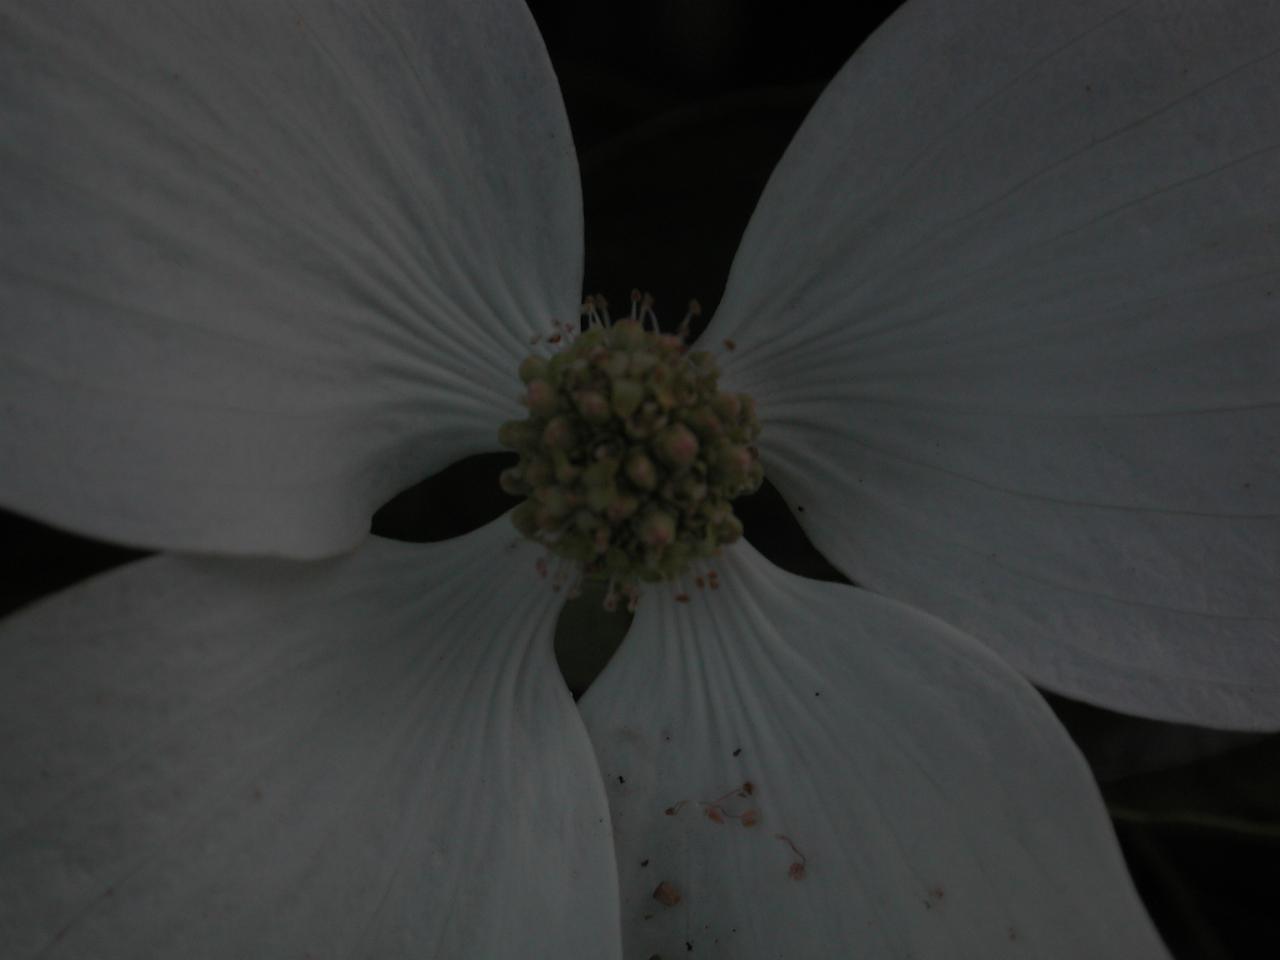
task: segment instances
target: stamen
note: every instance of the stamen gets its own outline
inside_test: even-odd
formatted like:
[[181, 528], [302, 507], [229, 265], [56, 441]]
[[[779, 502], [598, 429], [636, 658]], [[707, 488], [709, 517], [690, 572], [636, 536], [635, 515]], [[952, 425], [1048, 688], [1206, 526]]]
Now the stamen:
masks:
[[603, 608], [608, 612], [614, 612], [617, 608], [618, 597], [617, 578], [610, 576], [607, 588], [603, 602]]
[[749, 780], [715, 800], [698, 802], [704, 809], [705, 816], [714, 823], [722, 824], [728, 819], [737, 820], [745, 829], [759, 825], [762, 816], [759, 809], [752, 807], [735, 814], [725, 806], [726, 801], [734, 797], [744, 799], [754, 794], [754, 786]]
[[688, 341], [692, 320], [701, 315], [701, 307], [698, 300], [692, 299], [689, 303], [687, 311], [677, 328], [676, 335], [683, 341]]
[[788, 868], [788, 876], [793, 880], [801, 880], [805, 878], [807, 863], [807, 859], [790, 838], [781, 834], [774, 834], [775, 838], [785, 842], [790, 848], [797, 858], [797, 860], [791, 863]]
[[651, 326], [651, 332], [658, 336], [661, 332], [656, 314], [653, 309], [654, 298], [647, 292], [642, 295], [640, 303], [640, 315], [642, 327], [647, 320]]

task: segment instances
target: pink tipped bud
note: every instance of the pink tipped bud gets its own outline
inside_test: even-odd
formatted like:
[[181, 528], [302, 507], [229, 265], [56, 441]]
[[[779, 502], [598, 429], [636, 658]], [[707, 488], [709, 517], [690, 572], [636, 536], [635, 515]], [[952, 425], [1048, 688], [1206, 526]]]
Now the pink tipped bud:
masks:
[[675, 536], [675, 520], [667, 513], [660, 510], [653, 510], [643, 518], [638, 532], [640, 540], [646, 545], [652, 547], [662, 547], [671, 543]]
[[593, 390], [581, 390], [574, 394], [574, 403], [583, 419], [592, 424], [602, 424], [610, 419], [610, 404], [600, 392]]
[[723, 476], [732, 483], [740, 484], [748, 478], [756, 459], [747, 447], [740, 445], [725, 444], [717, 452], [718, 465]]
[[723, 432], [723, 425], [720, 419], [710, 409], [700, 408], [687, 415], [687, 421], [694, 430], [705, 437], [714, 438], [719, 437]]
[[557, 416], [548, 422], [543, 431], [542, 438], [543, 443], [549, 450], [567, 450], [573, 444], [573, 433], [572, 426], [567, 418], [563, 416]]
[[634, 453], [627, 459], [626, 470], [627, 476], [636, 487], [642, 490], [652, 490], [656, 484], [657, 478], [655, 466], [649, 458], [642, 453]]
[[688, 477], [684, 483], [680, 486], [679, 492], [683, 500], [695, 504], [700, 502], [706, 498], [708, 489], [706, 484], [692, 478]]
[[692, 464], [696, 458], [699, 450], [699, 443], [695, 434], [682, 424], [674, 424], [664, 430], [658, 439], [656, 446], [657, 452], [666, 462], [678, 467], [686, 467]]
[[537, 379], [529, 383], [526, 393], [525, 402], [529, 409], [534, 415], [542, 417], [550, 416], [556, 411], [558, 404], [557, 392], [547, 380]]
[[742, 407], [738, 395], [729, 393], [718, 393], [713, 402], [716, 413], [725, 421], [736, 422], [740, 415]]

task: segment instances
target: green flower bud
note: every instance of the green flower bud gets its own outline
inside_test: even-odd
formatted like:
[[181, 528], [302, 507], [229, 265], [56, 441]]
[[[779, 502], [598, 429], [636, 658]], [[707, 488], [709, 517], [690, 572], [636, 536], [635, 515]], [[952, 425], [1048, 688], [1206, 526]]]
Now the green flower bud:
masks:
[[545, 378], [548, 371], [548, 363], [546, 359], [540, 356], [530, 355], [523, 360], [519, 367], [519, 374], [521, 381], [527, 384], [535, 380]]
[[566, 368], [571, 361], [570, 355], [566, 352], [561, 352], [553, 355], [548, 361], [547, 369], [545, 378], [554, 384], [558, 383], [563, 376]]
[[517, 450], [533, 445], [535, 435], [530, 425], [525, 421], [510, 420], [503, 423], [499, 428], [498, 435], [499, 443], [508, 449]]
[[736, 542], [741, 536], [744, 530], [741, 523], [735, 515], [731, 514], [718, 525], [716, 532], [717, 539], [722, 543], [729, 544]]
[[707, 497], [708, 489], [706, 484], [693, 477], [686, 477], [678, 487], [679, 499], [687, 503], [698, 503]]
[[538, 528], [537, 517], [537, 509], [532, 500], [526, 500], [513, 509], [511, 516], [513, 524], [520, 533], [527, 538], [533, 538]]
[[638, 379], [642, 378], [659, 363], [659, 359], [649, 352], [633, 352], [630, 356], [630, 360], [627, 373], [632, 377]]
[[621, 350], [631, 350], [641, 346], [645, 343], [646, 335], [639, 323], [627, 319], [614, 324], [610, 329], [608, 339], [611, 346]]
[[597, 349], [604, 347], [608, 344], [610, 339], [606, 330], [593, 327], [579, 333], [574, 345], [575, 351], [579, 356], [588, 356], [595, 353]]
[[665, 383], [659, 383], [651, 385], [651, 391], [654, 399], [660, 408], [665, 411], [673, 409], [679, 403], [676, 389], [669, 384]]
[[609, 379], [615, 383], [626, 375], [628, 368], [630, 356], [626, 351], [615, 351], [610, 353], [604, 367]]
[[570, 511], [570, 504], [565, 492], [562, 488], [549, 485], [536, 489], [533, 495], [535, 500], [553, 516], [557, 518], [563, 517]]
[[638, 409], [645, 397], [645, 391], [643, 385], [635, 380], [625, 379], [616, 379], [612, 382], [611, 395], [611, 409], [616, 416], [624, 418], [631, 416]]

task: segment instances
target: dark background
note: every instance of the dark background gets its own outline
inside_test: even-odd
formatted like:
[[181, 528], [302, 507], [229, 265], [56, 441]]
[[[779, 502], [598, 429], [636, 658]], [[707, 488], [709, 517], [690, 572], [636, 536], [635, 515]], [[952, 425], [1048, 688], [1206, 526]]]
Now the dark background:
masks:
[[[586, 215], [586, 288], [621, 303], [634, 286], [656, 295], [659, 315], [673, 326], [692, 296], [711, 314], [720, 298], [737, 241], [770, 172], [818, 94], [865, 36], [895, 8], [897, 3], [835, 4], [804, 0], [782, 3], [741, 0], [534, 0], [531, 4], [559, 76], [579, 153]], [[1271, 917], [1280, 861], [1280, 736], [1228, 734], [1129, 718], [1056, 697], [1048, 698], [1094, 768], [1140, 892], [1178, 960], [1280, 957], [1280, 927]], [[140, 554], [73, 537], [0, 512], [0, 613]], [[416, 540], [438, 539], [474, 528], [507, 508], [495, 480], [501, 456], [469, 460], [403, 495], [380, 512], [373, 527], [381, 534]], [[808, 543], [768, 485], [740, 509], [749, 539], [779, 565], [808, 576], [840, 579]], [[563, 615], [558, 643], [569, 685], [580, 693], [609, 651], [577, 642], [603, 618], [589, 596]], [[626, 626], [615, 619], [603, 627], [618, 635]], [[494, 490], [492, 499], [476, 498], [477, 486]]]

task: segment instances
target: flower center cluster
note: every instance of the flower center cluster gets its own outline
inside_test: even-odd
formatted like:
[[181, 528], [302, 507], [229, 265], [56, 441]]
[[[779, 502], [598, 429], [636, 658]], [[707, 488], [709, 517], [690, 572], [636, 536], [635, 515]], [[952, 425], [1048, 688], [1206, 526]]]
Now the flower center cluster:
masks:
[[529, 497], [512, 514], [519, 532], [580, 566], [585, 576], [607, 580], [628, 591], [637, 583], [671, 579], [743, 533], [729, 501], [758, 488], [764, 476], [754, 444], [760, 430], [753, 403], [748, 396], [718, 391], [718, 368], [709, 352], [688, 350], [681, 337], [647, 330], [633, 317], [608, 326], [595, 322], [556, 355], [527, 357], [519, 366], [529, 417], [501, 425], [499, 442], [519, 455], [519, 462], [501, 474], [505, 491]]

